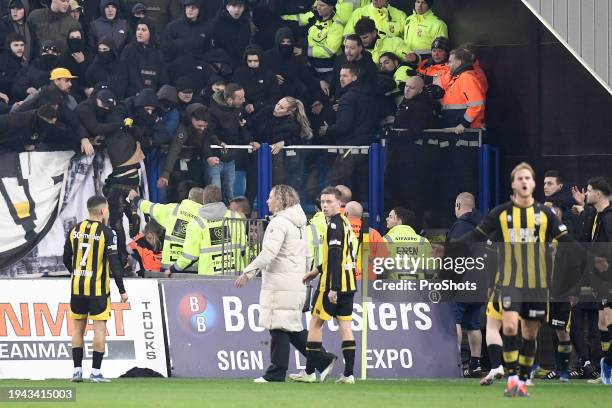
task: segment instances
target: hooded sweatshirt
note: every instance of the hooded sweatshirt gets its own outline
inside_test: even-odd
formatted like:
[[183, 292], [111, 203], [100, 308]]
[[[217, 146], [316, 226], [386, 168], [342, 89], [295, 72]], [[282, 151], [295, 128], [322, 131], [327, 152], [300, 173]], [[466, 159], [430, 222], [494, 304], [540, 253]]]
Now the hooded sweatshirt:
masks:
[[[0, 33], [4, 32], [7, 34], [13, 32], [23, 35], [26, 39], [24, 57], [25, 61], [30, 61], [32, 56], [32, 46], [33, 38], [30, 31], [30, 26], [26, 23], [30, 9], [29, 0], [10, 0], [7, 5], [8, 9], [6, 11], [7, 15], [4, 16], [0, 22]], [[20, 22], [15, 22], [12, 18], [10, 11], [10, 8], [17, 2], [22, 4], [24, 8], [24, 19]], [[4, 45], [5, 38], [0, 34], [0, 40], [2, 40], [0, 47], [1, 49]]]
[[122, 100], [126, 95], [126, 91], [128, 84], [128, 71], [127, 66], [120, 61], [119, 54], [115, 42], [108, 38], [103, 38], [99, 44], [104, 44], [110, 48], [110, 51], [100, 54], [95, 46], [96, 55], [93, 61], [88, 68], [86, 72], [86, 87], [93, 87], [99, 83], [104, 83], [108, 85], [118, 100]]
[[[276, 32], [275, 41], [275, 47], [264, 52], [263, 60], [263, 67], [271, 71], [273, 74], [282, 76], [284, 80], [283, 84], [278, 86], [274, 89], [273, 100], [278, 100], [285, 96], [301, 97], [298, 93], [297, 81], [301, 81], [308, 89], [311, 97], [320, 94], [319, 81], [315, 79], [304, 60], [294, 56], [293, 53], [294, 36], [289, 28], [283, 27]], [[291, 40], [292, 45], [282, 45], [281, 41], [287, 38]]]
[[175, 60], [178, 56], [190, 54], [201, 56], [214, 46], [211, 31], [212, 27], [206, 18], [206, 9], [202, 4], [202, 0], [195, 0], [199, 11], [198, 17], [194, 22], [187, 19], [185, 12], [186, 3], [193, 4], [193, 0], [180, 0], [183, 16], [169, 23], [164, 31], [161, 43], [164, 56], [167, 62]]
[[152, 19], [145, 17], [139, 21], [139, 24], [145, 24], [148, 28], [150, 32], [150, 39], [147, 45], [134, 41], [128, 44], [124, 49], [121, 55], [121, 61], [128, 66], [128, 84], [127, 95], [134, 95], [146, 88], [158, 90], [161, 85], [168, 83], [165, 65], [163, 60], [161, 51], [156, 47], [156, 31], [155, 24]]
[[[118, 50], [121, 51], [127, 43], [129, 39], [130, 31], [129, 24], [126, 20], [119, 18], [120, 7], [119, 6], [119, 0], [100, 0], [100, 17], [95, 20], [90, 24], [89, 33], [89, 50], [95, 50], [98, 43], [104, 38], [112, 40], [115, 44]], [[117, 10], [116, 17], [112, 20], [107, 19], [104, 10], [107, 6], [113, 4]]]
[[[244, 87], [245, 93], [246, 104], [252, 104], [256, 112], [260, 111], [265, 105], [277, 103], [272, 96], [277, 85], [276, 76], [268, 69], [263, 67], [263, 51], [257, 46], [249, 46], [245, 52], [243, 64], [235, 70], [231, 81], [237, 83]], [[259, 58], [260, 65], [257, 69], [250, 68], [247, 64], [247, 52], [252, 56], [254, 52]]]
[[214, 42], [215, 46], [224, 49], [231, 57], [233, 67], [237, 67], [241, 64], [245, 49], [251, 41], [251, 28], [248, 10], [244, 11], [239, 19], [234, 19], [229, 13], [224, 6], [212, 22], [212, 31], [214, 38]]

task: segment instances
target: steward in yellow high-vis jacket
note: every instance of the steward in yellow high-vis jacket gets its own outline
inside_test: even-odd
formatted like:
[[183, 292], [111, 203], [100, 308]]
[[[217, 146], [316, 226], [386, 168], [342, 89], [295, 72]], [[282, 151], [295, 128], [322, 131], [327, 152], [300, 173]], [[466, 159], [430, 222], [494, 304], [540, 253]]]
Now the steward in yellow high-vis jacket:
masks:
[[[140, 198], [134, 190], [130, 192], [129, 197], [137, 207], [145, 214], [149, 215], [165, 229], [164, 241], [162, 252], [161, 271], [167, 270], [179, 258], [183, 251], [183, 246], [186, 234], [187, 225], [197, 217], [198, 212], [202, 206], [203, 194], [203, 189], [198, 187], [193, 187], [189, 192], [188, 198], [179, 203], [159, 204]], [[191, 267], [184, 270], [184, 272], [196, 272], [196, 267]]]
[[222, 201], [221, 189], [214, 185], [209, 185], [204, 190], [203, 197], [203, 205], [200, 209], [196, 218], [187, 225], [185, 241], [183, 245], [183, 252], [176, 262], [170, 268], [170, 273], [182, 272], [191, 266], [197, 264], [197, 270], [199, 275], [215, 275], [230, 272], [236, 272], [239, 259], [243, 255], [246, 236], [243, 229], [231, 227], [231, 219], [241, 218], [237, 213], [228, 209]]
[[389, 5], [389, 0], [375, 0], [370, 4], [365, 5], [354, 11], [345, 26], [344, 31], [344, 36], [355, 33], [355, 24], [363, 17], [370, 17], [374, 22], [379, 32], [384, 33], [385, 36], [403, 38], [405, 22], [407, 17], [405, 13], [401, 10]]

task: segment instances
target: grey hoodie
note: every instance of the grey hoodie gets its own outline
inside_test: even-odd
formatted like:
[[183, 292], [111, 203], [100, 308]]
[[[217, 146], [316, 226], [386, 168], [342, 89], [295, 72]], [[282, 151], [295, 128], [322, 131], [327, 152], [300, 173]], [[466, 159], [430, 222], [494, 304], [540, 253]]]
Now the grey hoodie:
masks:
[[225, 214], [228, 210], [224, 203], [220, 202], [213, 203], [204, 204], [199, 211], [199, 215], [206, 220], [213, 221], [219, 220], [223, 219]]

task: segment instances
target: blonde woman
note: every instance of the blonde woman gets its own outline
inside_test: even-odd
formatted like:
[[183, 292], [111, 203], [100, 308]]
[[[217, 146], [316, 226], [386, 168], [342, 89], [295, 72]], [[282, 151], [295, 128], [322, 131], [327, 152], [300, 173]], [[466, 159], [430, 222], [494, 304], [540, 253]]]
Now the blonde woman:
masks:
[[272, 149], [273, 159], [273, 184], [283, 183], [287, 180], [291, 180], [294, 187], [299, 186], [299, 177], [301, 176], [300, 155], [285, 156], [282, 152], [283, 148], [293, 145], [305, 144], [312, 138], [313, 133], [302, 102], [292, 97], [284, 97], [278, 101], [274, 107], [270, 106], [266, 107], [253, 116], [249, 126], [253, 134], [254, 140], [260, 143], [268, 143]]
[[[298, 194], [292, 187], [285, 185], [276, 185], [270, 192], [267, 203], [273, 217], [265, 232], [260, 254], [244, 269], [243, 273], [236, 281], [236, 286], [240, 288], [256, 275], [257, 271], [262, 271], [262, 283], [260, 295], [261, 312], [259, 318], [259, 325], [269, 330], [271, 334], [271, 363], [264, 375], [254, 381], [259, 383], [285, 381], [286, 372], [288, 368], [290, 343], [305, 356], [307, 333], [302, 324], [302, 312], [306, 297], [306, 290], [302, 280], [309, 268], [312, 260], [306, 233], [307, 219], [301, 207]], [[335, 355], [324, 352], [316, 365], [320, 372], [322, 381], [331, 371], [336, 359]]]

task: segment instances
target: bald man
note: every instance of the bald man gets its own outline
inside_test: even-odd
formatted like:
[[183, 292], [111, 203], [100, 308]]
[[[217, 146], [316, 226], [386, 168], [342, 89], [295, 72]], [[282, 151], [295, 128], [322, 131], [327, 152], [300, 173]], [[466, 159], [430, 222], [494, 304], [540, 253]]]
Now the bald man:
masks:
[[348, 201], [350, 202], [346, 203], [345, 210], [345, 214], [349, 219], [352, 218], [361, 218], [363, 214], [363, 209], [362, 205], [358, 202], [354, 201]]
[[[475, 378], [480, 378], [482, 371], [480, 363], [480, 359], [482, 352], [482, 335], [480, 329], [480, 311], [483, 305], [482, 303], [474, 302], [458, 302], [455, 302], [455, 313], [458, 344], [459, 349], [461, 349], [462, 335], [462, 329], [467, 331], [468, 340], [470, 351], [470, 360], [469, 367], [463, 371], [464, 377]], [[468, 192], [462, 192], [456, 197], [454, 210], [457, 220], [451, 227], [447, 235], [447, 241], [453, 241], [476, 228], [482, 217], [475, 207], [475, 198], [473, 194]], [[501, 350], [498, 344], [497, 351]], [[501, 362], [495, 365], [496, 369]]]
[[392, 129], [388, 133], [388, 162], [385, 182], [386, 198], [385, 203], [388, 208], [399, 207], [409, 205], [419, 220], [422, 219], [425, 195], [424, 186], [428, 183], [423, 183], [418, 174], [431, 174], [434, 164], [427, 160], [423, 144], [415, 145], [414, 142], [422, 138], [423, 129], [438, 128], [437, 112], [439, 112], [439, 103], [426, 91], [422, 78], [415, 76], [407, 79], [404, 91], [404, 97], [398, 108]]

